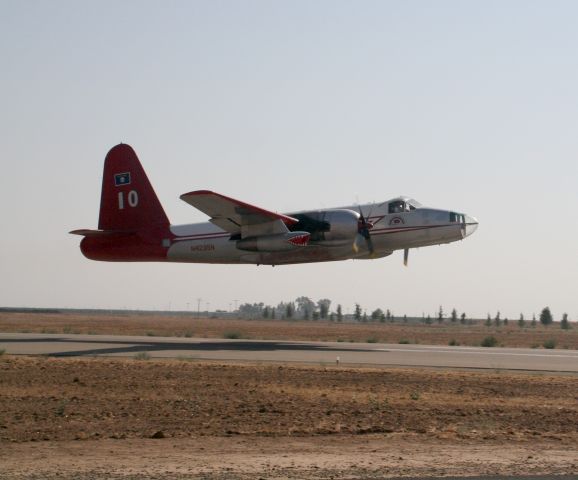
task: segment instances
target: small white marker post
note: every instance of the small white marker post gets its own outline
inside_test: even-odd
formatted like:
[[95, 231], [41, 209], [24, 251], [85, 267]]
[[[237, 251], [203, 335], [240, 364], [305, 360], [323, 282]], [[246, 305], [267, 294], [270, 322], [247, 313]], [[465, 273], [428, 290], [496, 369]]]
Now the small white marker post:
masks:
[[339, 366], [340, 362], [340, 358], [338, 355], [336, 358], [336, 365]]

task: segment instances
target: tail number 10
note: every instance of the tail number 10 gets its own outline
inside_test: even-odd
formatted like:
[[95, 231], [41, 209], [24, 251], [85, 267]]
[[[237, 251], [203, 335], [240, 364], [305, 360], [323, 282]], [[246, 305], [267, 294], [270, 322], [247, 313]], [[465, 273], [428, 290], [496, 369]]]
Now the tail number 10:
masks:
[[[139, 199], [138, 197], [138, 193], [134, 190], [132, 190], [128, 192], [127, 199], [128, 205], [131, 207], [136, 207], [138, 204]], [[118, 206], [119, 210], [120, 210], [124, 209], [125, 205], [124, 192], [118, 192]]]

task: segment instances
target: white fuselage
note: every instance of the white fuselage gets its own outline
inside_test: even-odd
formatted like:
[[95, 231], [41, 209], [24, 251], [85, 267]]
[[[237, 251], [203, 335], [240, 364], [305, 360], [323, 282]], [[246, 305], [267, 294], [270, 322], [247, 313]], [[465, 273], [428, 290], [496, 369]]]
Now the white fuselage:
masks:
[[448, 211], [424, 207], [409, 199], [402, 197], [379, 204], [370, 204], [313, 211], [308, 211], [286, 214], [292, 217], [317, 216], [339, 210], [345, 210], [362, 214], [373, 226], [370, 231], [374, 251], [371, 253], [358, 234], [335, 242], [317, 238], [313, 235], [308, 245], [290, 251], [270, 252], [258, 252], [241, 250], [237, 246], [237, 241], [227, 232], [209, 222], [193, 224], [171, 226], [172, 237], [167, 254], [167, 260], [172, 262], [262, 264], [274, 265], [354, 259], [365, 259], [389, 256], [393, 251], [447, 243], [461, 240], [472, 233], [477, 227], [477, 222], [473, 217]]

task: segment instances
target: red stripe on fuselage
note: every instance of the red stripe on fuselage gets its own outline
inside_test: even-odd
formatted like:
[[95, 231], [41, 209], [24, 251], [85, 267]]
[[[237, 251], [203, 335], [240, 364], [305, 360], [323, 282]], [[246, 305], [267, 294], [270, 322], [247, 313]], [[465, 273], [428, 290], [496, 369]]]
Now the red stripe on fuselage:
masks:
[[180, 237], [176, 237], [172, 240], [175, 242], [179, 241], [194, 240], [203, 240], [221, 238], [226, 238], [230, 237], [230, 233], [222, 233], [218, 234], [205, 234], [189, 235]]
[[413, 226], [393, 228], [373, 229], [371, 231], [372, 236], [376, 235], [380, 235], [394, 233], [399, 233], [413, 231], [429, 229], [450, 227], [451, 226], [458, 226], [461, 224], [456, 223], [452, 224], [435, 225], [423, 226]]

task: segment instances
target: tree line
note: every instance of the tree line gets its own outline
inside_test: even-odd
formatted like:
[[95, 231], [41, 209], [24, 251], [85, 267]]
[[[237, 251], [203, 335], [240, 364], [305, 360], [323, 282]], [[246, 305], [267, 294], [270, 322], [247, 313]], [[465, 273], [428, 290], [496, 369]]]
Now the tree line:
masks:
[[[262, 302], [258, 303], [243, 303], [238, 310], [238, 315], [243, 318], [255, 319], [260, 318], [266, 319], [313, 320], [326, 320], [340, 322], [345, 320], [360, 322], [402, 322], [407, 323], [409, 320], [407, 315], [397, 316], [389, 309], [377, 308], [369, 313], [358, 303], [354, 303], [353, 314], [344, 314], [342, 304], [337, 304], [334, 310], [331, 309], [332, 301], [326, 298], [315, 301], [305, 296], [300, 296], [293, 301], [281, 302], [277, 306], [267, 305]], [[436, 316], [422, 314], [421, 319], [412, 316], [412, 322], [419, 321], [426, 324], [438, 323], [471, 324], [479, 323], [479, 320], [468, 317], [465, 312], [459, 313], [454, 307], [447, 316], [442, 306], [440, 306]], [[506, 326], [510, 323], [508, 318], [502, 318], [499, 310], [493, 318], [489, 313], [484, 323], [488, 326]], [[545, 307], [540, 313], [539, 322], [547, 327], [555, 321], [549, 307]], [[538, 322], [534, 313], [532, 320], [527, 321], [522, 313], [517, 321], [517, 325], [522, 328], [528, 326], [535, 327]], [[564, 313], [561, 318], [560, 325], [562, 329], [570, 329], [568, 314]]]

